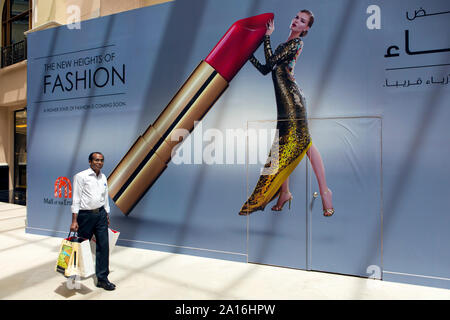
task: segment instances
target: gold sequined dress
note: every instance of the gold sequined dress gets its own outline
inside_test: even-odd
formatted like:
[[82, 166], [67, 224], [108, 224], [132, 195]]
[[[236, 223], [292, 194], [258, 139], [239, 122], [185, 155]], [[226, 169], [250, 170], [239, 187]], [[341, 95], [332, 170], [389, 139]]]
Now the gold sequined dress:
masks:
[[277, 109], [277, 135], [274, 140], [267, 162], [252, 194], [242, 207], [239, 214], [246, 215], [258, 210], [263, 210], [267, 204], [276, 197], [281, 186], [300, 162], [311, 145], [311, 140], [308, 128], [305, 99], [294, 78], [294, 68], [297, 58], [302, 51], [303, 41], [299, 38], [295, 38], [279, 45], [273, 53], [271, 47], [269, 36], [265, 36], [263, 41], [266, 64], [262, 65], [253, 55], [250, 59], [251, 63], [264, 75], [272, 71], [272, 77], [275, 90]]

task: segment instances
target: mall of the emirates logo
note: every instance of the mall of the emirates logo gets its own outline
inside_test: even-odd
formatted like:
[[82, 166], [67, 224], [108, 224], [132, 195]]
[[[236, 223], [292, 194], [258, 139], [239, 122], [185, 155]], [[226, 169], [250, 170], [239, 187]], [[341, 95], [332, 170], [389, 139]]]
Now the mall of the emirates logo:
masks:
[[55, 180], [54, 185], [54, 198], [44, 198], [44, 203], [52, 205], [71, 205], [72, 203], [72, 184], [70, 180], [66, 177], [59, 177]]

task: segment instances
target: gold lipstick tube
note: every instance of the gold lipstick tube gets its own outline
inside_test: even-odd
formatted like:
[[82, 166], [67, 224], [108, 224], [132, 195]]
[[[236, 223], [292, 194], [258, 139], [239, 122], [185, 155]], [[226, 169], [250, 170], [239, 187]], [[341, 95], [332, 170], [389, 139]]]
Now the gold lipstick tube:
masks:
[[121, 211], [127, 215], [144, 195], [165, 169], [171, 159], [172, 149], [180, 142], [177, 135], [172, 138], [177, 129], [184, 129], [190, 132], [194, 129], [194, 122], [201, 120], [228, 86], [228, 81], [206, 62], [202, 61], [193, 72], [153, 124], [148, 127], [144, 134], [140, 136], [125, 156], [115, 168], [108, 178], [109, 194]]

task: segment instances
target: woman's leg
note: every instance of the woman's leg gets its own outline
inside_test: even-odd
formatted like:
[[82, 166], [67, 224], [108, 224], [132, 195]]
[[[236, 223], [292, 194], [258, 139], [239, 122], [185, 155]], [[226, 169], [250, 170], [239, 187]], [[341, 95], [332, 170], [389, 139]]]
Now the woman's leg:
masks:
[[272, 210], [277, 211], [281, 211], [285, 202], [289, 201], [292, 197], [292, 196], [289, 189], [289, 177], [287, 177], [280, 188], [280, 192], [276, 205], [275, 204], [272, 208]]
[[[323, 207], [324, 210], [333, 208], [332, 201], [332, 194], [330, 189], [329, 191], [326, 181], [325, 170], [321, 156], [317, 148], [313, 143], [307, 152], [307, 155], [310, 161], [318, 182], [320, 194], [321, 194]], [[331, 215], [330, 213], [324, 213], [327, 215]]]

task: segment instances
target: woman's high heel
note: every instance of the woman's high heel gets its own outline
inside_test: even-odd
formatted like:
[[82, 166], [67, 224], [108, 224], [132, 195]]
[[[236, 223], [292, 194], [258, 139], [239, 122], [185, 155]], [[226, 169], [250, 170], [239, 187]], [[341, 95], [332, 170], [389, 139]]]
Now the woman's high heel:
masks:
[[[332, 207], [330, 208], [326, 208], [328, 209], [323, 208], [323, 215], [326, 217], [330, 217], [335, 213], [335, 209]], [[322, 194], [321, 193], [322, 201], [322, 205], [323, 203], [323, 197], [329, 194], [330, 194], [330, 198], [332, 195], [332, 193], [330, 189], [326, 189], [328, 190]]]
[[272, 207], [272, 211], [282, 211], [284, 205], [288, 200], [289, 202], [289, 211], [291, 208], [291, 202], [293, 198], [292, 194], [289, 193], [291, 192], [282, 192], [281, 191], [280, 196], [283, 194], [287, 194], [286, 193], [290, 195], [291, 196], [287, 199], [279, 206], [276, 205]]

